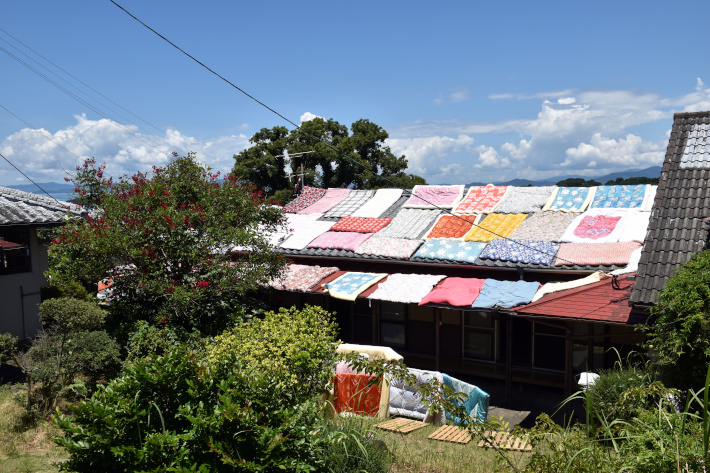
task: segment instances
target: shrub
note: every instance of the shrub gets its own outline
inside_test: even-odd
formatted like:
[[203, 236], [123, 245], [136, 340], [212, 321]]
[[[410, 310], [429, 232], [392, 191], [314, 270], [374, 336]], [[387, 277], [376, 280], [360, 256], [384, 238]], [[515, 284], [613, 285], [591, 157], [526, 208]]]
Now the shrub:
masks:
[[54, 282], [47, 286], [40, 287], [41, 299], [43, 301], [56, 298], [67, 297], [75, 299], [89, 301], [91, 299], [87, 290], [77, 281], [70, 280], [66, 282]]
[[390, 471], [391, 463], [391, 457], [386, 445], [375, 432], [363, 425], [362, 419], [352, 418], [337, 418], [325, 424], [323, 433], [329, 437], [328, 445], [324, 452], [324, 470], [333, 473], [349, 473], [353, 472], [382, 473]]
[[161, 356], [180, 344], [175, 332], [165, 325], [158, 327], [145, 321], [138, 321], [133, 332], [129, 336], [126, 348], [127, 353], [125, 359], [126, 363], [130, 363], [150, 357], [152, 355]]
[[40, 320], [44, 328], [52, 332], [67, 334], [81, 331], [94, 330], [102, 325], [106, 315], [105, 311], [98, 307], [97, 303], [66, 297], [47, 300], [41, 303], [39, 312]]
[[588, 394], [585, 398], [588, 403], [587, 407], [593, 409], [599, 417], [612, 419], [616, 418], [627, 420], [633, 416], [633, 412], [629, 412], [620, 408], [619, 402], [623, 393], [631, 388], [647, 386], [651, 383], [651, 379], [647, 373], [641, 369], [632, 367], [627, 368], [603, 370], [599, 373], [599, 377], [589, 389]]

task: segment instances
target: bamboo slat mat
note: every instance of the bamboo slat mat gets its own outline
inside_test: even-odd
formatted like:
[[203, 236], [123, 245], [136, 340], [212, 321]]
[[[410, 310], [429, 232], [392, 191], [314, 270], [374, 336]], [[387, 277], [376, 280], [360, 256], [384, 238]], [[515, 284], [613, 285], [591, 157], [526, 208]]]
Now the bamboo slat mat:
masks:
[[450, 425], [444, 425], [427, 437], [431, 439], [447, 442], [466, 444], [471, 441], [471, 436], [469, 432], [461, 427]]
[[[509, 438], [509, 432], [499, 431], [486, 431], [483, 436], [491, 441], [490, 442], [498, 448], [505, 450], [529, 451], [533, 448], [528, 442], [527, 437]], [[479, 447], [483, 447], [489, 444], [484, 438], [478, 444]]]
[[423, 422], [417, 421], [411, 419], [401, 418], [394, 418], [375, 425], [375, 427], [385, 430], [393, 431], [401, 433], [406, 434], [418, 429], [425, 427], [427, 424]]

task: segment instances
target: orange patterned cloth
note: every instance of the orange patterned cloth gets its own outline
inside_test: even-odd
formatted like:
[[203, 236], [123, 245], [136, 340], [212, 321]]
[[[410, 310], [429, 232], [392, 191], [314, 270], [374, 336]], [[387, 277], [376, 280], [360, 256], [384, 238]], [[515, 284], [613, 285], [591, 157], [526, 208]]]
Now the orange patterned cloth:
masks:
[[476, 226], [471, 229], [464, 237], [464, 241], [475, 241], [488, 242], [497, 238], [508, 237], [526, 218], [529, 214], [501, 214], [491, 213]]
[[391, 222], [392, 218], [368, 218], [348, 216], [340, 219], [331, 227], [330, 231], [358, 232], [359, 233], [375, 233], [386, 227]]
[[380, 381], [369, 384], [376, 376], [367, 374], [339, 373], [334, 375], [334, 385], [335, 409], [337, 413], [346, 412], [350, 412], [374, 417], [378, 415], [382, 390]]
[[475, 215], [456, 216], [450, 215], [441, 215], [438, 219], [425, 239], [432, 239], [436, 238], [461, 240], [468, 233], [476, 222], [479, 216]]
[[470, 188], [465, 198], [454, 208], [454, 213], [491, 213], [499, 203], [508, 190], [508, 186], [498, 186], [488, 185], [486, 186], [474, 186]]

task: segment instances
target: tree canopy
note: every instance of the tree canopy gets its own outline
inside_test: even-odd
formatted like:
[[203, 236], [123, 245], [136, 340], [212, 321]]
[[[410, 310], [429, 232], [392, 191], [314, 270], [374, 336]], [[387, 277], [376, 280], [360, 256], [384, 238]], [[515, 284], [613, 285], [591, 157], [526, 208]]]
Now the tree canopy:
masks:
[[[125, 322], [138, 319], [174, 324], [207, 332], [222, 331], [226, 319], [237, 309], [244, 294], [265, 284], [280, 273], [283, 258], [274, 252], [265, 235], [282, 224], [283, 213], [265, 201], [262, 192], [252, 185], [240, 183], [231, 175], [222, 181], [218, 173], [213, 174], [191, 156], [176, 158], [164, 168], [154, 168], [150, 175], [140, 173], [123, 177], [113, 184], [105, 180], [101, 168], [91, 163], [79, 169], [75, 180], [78, 194], [86, 197], [98, 188], [91, 196], [93, 210], [85, 220], [68, 220], [50, 247], [50, 277], [54, 282], [76, 279], [91, 284], [111, 277], [111, 312]], [[238, 245], [248, 251], [238, 262], [233, 262], [230, 250]]]
[[[289, 131], [286, 127], [263, 128], [250, 139], [253, 146], [234, 156], [236, 162], [232, 172], [242, 180], [254, 183], [260, 189], [282, 202], [290, 199], [294, 185], [287, 176], [286, 164], [296, 173], [304, 165], [304, 185], [314, 185], [320, 187], [346, 187], [356, 189], [372, 189], [397, 186], [407, 188], [427, 182], [421, 177], [406, 173], [408, 163], [405, 156], [396, 156], [385, 143], [389, 135], [382, 127], [366, 119], [361, 119], [352, 124], [350, 130], [333, 119], [316, 118], [305, 122], [300, 127]], [[285, 163], [284, 149], [292, 155], [290, 163]], [[331, 144], [335, 150], [322, 143], [319, 139]], [[343, 153], [351, 158], [344, 158]], [[389, 179], [393, 184], [383, 178]]]
[[586, 180], [582, 178], [570, 178], [557, 182], [556, 185], [560, 187], [587, 187], [602, 186], [601, 182], [594, 180]]

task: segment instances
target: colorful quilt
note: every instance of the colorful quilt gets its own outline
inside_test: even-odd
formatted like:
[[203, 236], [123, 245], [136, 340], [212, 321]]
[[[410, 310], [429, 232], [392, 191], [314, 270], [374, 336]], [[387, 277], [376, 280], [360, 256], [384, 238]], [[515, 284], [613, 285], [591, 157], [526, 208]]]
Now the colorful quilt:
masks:
[[419, 305], [430, 304], [444, 304], [457, 307], [470, 307], [478, 296], [484, 284], [485, 279], [469, 278], [449, 277], [444, 280], [420, 301]]
[[329, 188], [321, 198], [309, 206], [297, 212], [301, 214], [324, 213], [329, 211], [348, 196], [351, 191], [350, 189], [334, 188]]
[[479, 258], [483, 258], [521, 263], [526, 263], [547, 265], [551, 265], [559, 248], [559, 243], [522, 240], [496, 239], [488, 243]]
[[424, 243], [415, 254], [414, 257], [430, 259], [436, 259], [450, 261], [470, 263], [474, 263], [486, 245], [486, 243], [482, 242], [447, 240], [429, 240]]
[[294, 264], [288, 264], [283, 268], [283, 272], [282, 277], [271, 280], [269, 283], [270, 286], [276, 289], [284, 289], [283, 285], [286, 280], [300, 270], [305, 269], [309, 267], [308, 265]]
[[628, 210], [627, 212], [625, 225], [622, 233], [619, 238], [619, 241], [624, 242], [636, 241], [642, 243], [645, 239], [650, 219], [651, 212]]
[[386, 277], [387, 273], [371, 273], [349, 272], [330, 282], [325, 284], [326, 291], [332, 297], [339, 299], [351, 301], [355, 301], [358, 295], [374, 284]]
[[329, 231], [317, 237], [310, 243], [307, 246], [307, 248], [334, 249], [350, 251], [354, 251], [364, 242], [373, 235], [370, 233], [344, 232], [333, 232]]
[[627, 211], [621, 210], [595, 209], [590, 210], [577, 216], [567, 229], [559, 241], [573, 243], [609, 243], [618, 241], [625, 227], [627, 215]]
[[648, 186], [644, 185], [623, 185], [601, 186], [597, 187], [594, 198], [591, 204], [590, 208], [622, 208], [627, 209], [638, 208], [642, 208], [647, 194]]
[[498, 186], [488, 185], [486, 186], [474, 186], [470, 188], [466, 196], [455, 208], [454, 213], [464, 214], [479, 213], [492, 213], [508, 190], [508, 186]]
[[552, 193], [556, 188], [556, 186], [528, 187], [513, 187], [511, 186], [508, 191], [495, 209], [495, 213], [532, 213], [540, 211], [548, 201]]
[[371, 382], [375, 377], [374, 375], [362, 374], [341, 373], [334, 376], [334, 407], [336, 412], [340, 413], [344, 412], [376, 417], [380, 409], [380, 405], [382, 390], [382, 382]]
[[441, 214], [441, 210], [415, 209], [402, 208], [398, 214], [393, 218], [390, 224], [378, 233], [378, 236], [408, 239], [422, 239], [437, 217]]
[[628, 264], [632, 253], [641, 246], [641, 243], [635, 242], [618, 242], [614, 243], [565, 243], [561, 244], [554, 266], [577, 265], [586, 266], [615, 265], [624, 266]]
[[298, 291], [305, 292], [309, 291], [313, 288], [325, 278], [333, 274], [338, 271], [338, 267], [329, 267], [311, 266], [304, 269], [301, 269], [288, 276], [282, 283], [283, 289], [294, 291]]
[[373, 197], [369, 200], [361, 207], [353, 213], [353, 216], [360, 217], [374, 218], [383, 217], [381, 215], [397, 202], [403, 193], [403, 189], [378, 189]]
[[403, 303], [419, 303], [432, 289], [439, 281], [446, 276], [440, 275], [402, 274], [397, 273], [389, 276], [384, 282], [380, 283], [378, 288], [368, 297], [372, 299]]
[[464, 236], [468, 233], [481, 216], [478, 215], [441, 215], [427, 235], [425, 239], [443, 239], [462, 240]]
[[336, 222], [330, 229], [332, 231], [344, 231], [364, 233], [375, 233], [388, 225], [392, 219], [386, 218], [372, 218], [354, 217], [345, 217]]
[[552, 194], [547, 204], [543, 207], [543, 211], [581, 212], [583, 212], [588, 207], [594, 196], [595, 187], [558, 187]]
[[[469, 416], [476, 418], [482, 422], [486, 421], [489, 408], [490, 395], [478, 387], [459, 380], [443, 373], [444, 384], [452, 388], [455, 393], [462, 393], [466, 395], [465, 400], [461, 401], [451, 399], [456, 405], [463, 406]], [[446, 419], [451, 421], [457, 425], [461, 425], [463, 420], [447, 411], [446, 414]]]
[[514, 281], [502, 281], [491, 279], [486, 279], [479, 295], [472, 305], [475, 308], [492, 308], [496, 307], [505, 308], [513, 308], [530, 302], [535, 295], [540, 285], [538, 282]]
[[478, 241], [487, 242], [499, 238], [507, 238], [526, 218], [528, 214], [501, 214], [493, 213], [487, 215], [478, 225], [473, 227], [469, 233], [463, 238], [467, 241]]
[[354, 190], [349, 193], [347, 197], [340, 202], [330, 210], [325, 213], [323, 217], [330, 218], [338, 218], [350, 216], [361, 207], [370, 199], [374, 196], [374, 190]]
[[453, 208], [462, 198], [464, 189], [463, 185], [434, 186], [426, 185], [418, 185], [413, 188], [411, 197], [404, 206], [407, 208], [422, 208], [426, 209], [445, 208]]
[[290, 213], [296, 213], [313, 204], [325, 195], [327, 189], [316, 188], [308, 186], [305, 186], [299, 196], [288, 204], [284, 206], [283, 211]]
[[423, 242], [420, 240], [414, 240], [385, 237], [380, 237], [377, 233], [360, 245], [355, 251], [356, 254], [368, 255], [401, 259], [409, 259], [420, 246]]
[[531, 215], [517, 228], [510, 234], [510, 239], [537, 241], [558, 242], [566, 230], [577, 216], [575, 213], [543, 211], [545, 212], [537, 212]]
[[298, 229], [288, 238], [280, 244], [280, 247], [286, 249], [303, 250], [312, 241], [320, 235], [328, 231], [333, 223], [329, 222], [315, 221], [309, 221], [308, 225]]

